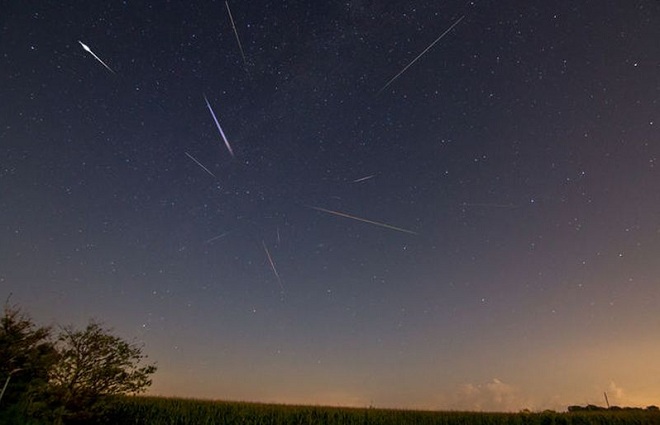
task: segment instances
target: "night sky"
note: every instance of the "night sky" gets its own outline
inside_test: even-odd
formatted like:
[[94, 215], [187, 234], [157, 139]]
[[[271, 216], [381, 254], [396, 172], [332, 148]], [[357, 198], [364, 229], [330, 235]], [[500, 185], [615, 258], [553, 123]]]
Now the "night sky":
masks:
[[40, 324], [84, 324], [96, 318], [126, 339], [136, 340], [159, 367], [149, 394], [248, 401], [412, 408], [502, 410], [564, 408], [571, 404], [604, 404], [604, 390], [614, 405], [660, 405], [660, 2], [655, 0], [513, 1], [235, 1], [226, 2], [7, 1], [0, 8], [0, 297], [20, 306]]

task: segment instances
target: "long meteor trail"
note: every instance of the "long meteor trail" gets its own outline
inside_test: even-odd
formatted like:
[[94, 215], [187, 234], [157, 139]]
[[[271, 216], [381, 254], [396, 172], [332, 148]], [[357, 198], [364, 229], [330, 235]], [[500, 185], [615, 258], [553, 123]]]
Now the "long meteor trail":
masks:
[[228, 141], [226, 136], [220, 125], [216, 116], [206, 96], [204, 94], [204, 98], [207, 106], [219, 131], [221, 135], [228, 150], [232, 157], [234, 157], [234, 154], [231, 146]]
[[308, 206], [308, 208], [334, 215], [351, 219], [363, 222], [377, 226], [405, 233], [417, 235], [417, 233], [413, 231], [401, 228], [384, 223], [371, 220], [359, 217], [345, 213], [331, 210], [319, 207], [312, 206]]
[[266, 242], [262, 240], [262, 245], [266, 254], [272, 270], [277, 279], [279, 285], [282, 292], [284, 291], [280, 276], [276, 268], [275, 264], [267, 247], [265, 243]]
[[420, 58], [426, 53], [438, 42], [443, 38], [459, 23], [463, 20], [465, 16], [463, 16], [458, 19], [433, 42], [407, 65], [397, 74], [386, 83], [378, 92], [378, 94], [384, 90], [391, 84], [411, 66]]
[[202, 169], [215, 178], [217, 177], [195, 158], [190, 154], [188, 152], [184, 152], [189, 158], [202, 168]]
[[82, 41], [78, 40], [79, 44], [81, 45], [83, 49], [89, 53], [107, 69], [111, 72], [116, 75], [115, 71], [113, 70], [102, 60], [85, 44]]
[[241, 54], [243, 62], [246, 71], [247, 73], [247, 63], [243, 49], [235, 24], [229, 5], [227, 1], [225, 1], [226, 8], [228, 13], [233, 31]]

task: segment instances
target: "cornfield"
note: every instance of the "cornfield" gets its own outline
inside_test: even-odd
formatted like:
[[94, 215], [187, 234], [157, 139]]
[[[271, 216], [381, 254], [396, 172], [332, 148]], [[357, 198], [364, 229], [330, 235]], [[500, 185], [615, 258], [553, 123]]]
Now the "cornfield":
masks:
[[263, 425], [409, 425], [492, 425], [508, 424], [517, 425], [536, 425], [649, 424], [660, 424], [660, 413], [651, 411], [635, 410], [560, 413], [547, 411], [539, 413], [499, 413], [415, 411], [365, 408], [346, 408], [311, 406], [297, 406], [232, 402], [223, 402], [170, 398], [150, 397], [125, 397], [117, 400], [112, 409], [108, 412], [110, 423], [128, 425], [213, 425], [218, 424]]

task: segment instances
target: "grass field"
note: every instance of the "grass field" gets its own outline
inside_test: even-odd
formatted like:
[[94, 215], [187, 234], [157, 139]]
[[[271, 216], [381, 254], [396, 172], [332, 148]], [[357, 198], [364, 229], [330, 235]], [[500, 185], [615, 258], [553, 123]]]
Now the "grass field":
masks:
[[127, 397], [119, 400], [110, 414], [111, 423], [131, 425], [202, 425], [225, 424], [266, 425], [302, 424], [315, 425], [428, 425], [432, 424], [461, 425], [497, 425], [501, 424], [540, 425], [562, 424], [569, 425], [612, 424], [660, 424], [660, 413], [641, 410], [583, 412], [501, 413], [449, 412], [416, 411], [363, 408], [346, 408], [311, 406], [296, 406], [232, 402], [221, 402], [185, 399], [150, 397]]

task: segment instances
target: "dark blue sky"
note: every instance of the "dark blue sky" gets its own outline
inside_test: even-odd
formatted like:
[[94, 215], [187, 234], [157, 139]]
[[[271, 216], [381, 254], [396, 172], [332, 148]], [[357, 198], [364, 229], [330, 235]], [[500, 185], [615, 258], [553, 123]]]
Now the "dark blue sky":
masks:
[[[137, 338], [159, 366], [152, 393], [195, 397], [364, 406], [485, 409], [564, 408], [569, 404], [598, 403], [604, 390], [615, 404], [656, 405], [660, 396], [657, 335], [660, 330], [660, 182], [659, 177], [660, 3], [656, 1], [354, 2], [52, 2], [6, 2], [0, 17], [0, 296], [11, 298], [41, 322], [83, 324], [93, 316], [127, 338]], [[389, 85], [382, 88], [455, 22], [456, 26]], [[231, 156], [204, 100], [206, 96], [234, 152]], [[414, 232], [408, 233], [327, 212], [349, 215]], [[226, 9], [229, 5], [245, 56], [244, 62]], [[83, 42], [109, 69], [81, 46]]]

